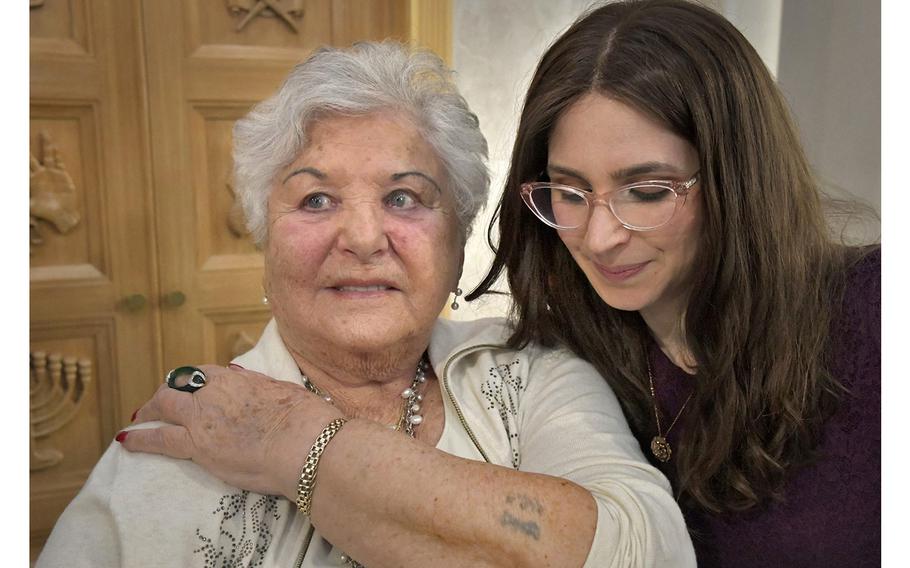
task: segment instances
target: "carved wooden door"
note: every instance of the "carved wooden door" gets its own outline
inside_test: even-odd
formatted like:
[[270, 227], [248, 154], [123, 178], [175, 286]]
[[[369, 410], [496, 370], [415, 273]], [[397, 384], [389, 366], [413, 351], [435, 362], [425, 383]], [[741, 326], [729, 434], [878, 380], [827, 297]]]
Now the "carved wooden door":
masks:
[[30, 337], [31, 365], [30, 516], [32, 551], [39, 547], [62, 509], [79, 489], [91, 468], [133, 411], [159, 382], [161, 363], [158, 321], [151, 304], [157, 293], [148, 143], [145, 121], [145, 87], [141, 73], [143, 59], [138, 4], [118, 1], [47, 0], [34, 3], [30, 13], [31, 54], [30, 77]]
[[31, 482], [32, 556], [36, 555], [60, 512], [81, 486], [92, 466], [130, 415], [158, 387], [166, 370], [179, 365], [213, 361], [223, 364], [252, 345], [271, 314], [262, 301], [262, 259], [245, 233], [231, 187], [231, 131], [234, 121], [275, 90], [291, 67], [320, 44], [347, 45], [357, 40], [396, 37], [429, 46], [449, 59], [451, 1], [419, 0], [31, 0], [31, 218], [32, 222], [31, 309], [33, 463]]

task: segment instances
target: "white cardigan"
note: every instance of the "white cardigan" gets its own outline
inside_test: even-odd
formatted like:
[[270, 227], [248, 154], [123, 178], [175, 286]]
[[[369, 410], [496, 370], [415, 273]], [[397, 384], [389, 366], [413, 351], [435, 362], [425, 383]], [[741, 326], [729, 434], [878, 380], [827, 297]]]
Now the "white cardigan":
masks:
[[[682, 516], [665, 477], [646, 462], [611, 390], [589, 364], [562, 350], [545, 350], [532, 345], [518, 352], [501, 347], [509, 331], [503, 319], [489, 319], [472, 322], [437, 321], [428, 352], [444, 398], [446, 424], [437, 448], [461, 457], [569, 479], [592, 492], [598, 509], [597, 531], [585, 567], [695, 567], [694, 552]], [[191, 461], [126, 451], [114, 442], [102, 457], [83, 488], [60, 517], [37, 563], [38, 567], [254, 566], [277, 567], [341, 567], [340, 552], [323, 539], [287, 499], [242, 491], [217, 480]], [[235, 360], [243, 367], [300, 384], [300, 372], [271, 321], [254, 349]], [[133, 428], [154, 427], [161, 423], [148, 423]]]

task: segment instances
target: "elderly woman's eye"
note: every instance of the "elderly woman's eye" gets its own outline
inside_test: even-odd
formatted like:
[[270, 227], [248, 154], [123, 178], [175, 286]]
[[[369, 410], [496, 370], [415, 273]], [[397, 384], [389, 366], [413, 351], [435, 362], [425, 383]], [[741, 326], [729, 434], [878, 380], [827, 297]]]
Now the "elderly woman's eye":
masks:
[[418, 200], [414, 194], [411, 191], [399, 189], [392, 192], [386, 197], [386, 203], [389, 207], [406, 209], [414, 207], [418, 204]]
[[317, 193], [306, 196], [301, 204], [301, 208], [309, 210], [323, 210], [328, 208], [332, 205], [332, 201], [330, 197], [323, 193]]

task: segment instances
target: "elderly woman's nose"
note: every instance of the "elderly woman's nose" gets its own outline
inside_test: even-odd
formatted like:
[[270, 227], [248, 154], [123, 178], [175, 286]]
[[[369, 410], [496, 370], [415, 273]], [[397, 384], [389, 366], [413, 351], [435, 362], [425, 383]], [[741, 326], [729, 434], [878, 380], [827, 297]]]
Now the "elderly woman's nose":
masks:
[[344, 207], [339, 219], [340, 227], [338, 242], [341, 248], [352, 253], [365, 260], [387, 249], [389, 244], [385, 226], [385, 217], [382, 205], [363, 202]]

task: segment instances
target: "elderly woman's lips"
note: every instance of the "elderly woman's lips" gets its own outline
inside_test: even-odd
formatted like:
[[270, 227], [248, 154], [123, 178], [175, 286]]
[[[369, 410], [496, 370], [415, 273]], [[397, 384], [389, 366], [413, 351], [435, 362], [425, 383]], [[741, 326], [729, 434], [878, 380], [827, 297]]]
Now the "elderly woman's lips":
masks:
[[395, 289], [389, 286], [379, 285], [372, 285], [370, 286], [344, 286], [334, 287], [334, 289], [344, 292], [371, 292], [389, 290]]

